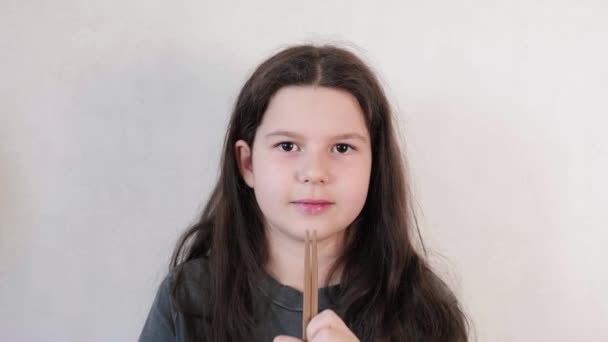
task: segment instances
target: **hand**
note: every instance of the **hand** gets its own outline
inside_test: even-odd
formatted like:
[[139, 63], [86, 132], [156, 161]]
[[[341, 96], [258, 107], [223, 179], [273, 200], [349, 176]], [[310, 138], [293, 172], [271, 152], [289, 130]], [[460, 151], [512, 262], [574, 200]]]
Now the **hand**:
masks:
[[[308, 342], [359, 342], [359, 340], [334, 311], [328, 309], [323, 311], [311, 319], [306, 330], [308, 339]], [[302, 342], [303, 340], [298, 338], [281, 335], [276, 337], [272, 342]]]

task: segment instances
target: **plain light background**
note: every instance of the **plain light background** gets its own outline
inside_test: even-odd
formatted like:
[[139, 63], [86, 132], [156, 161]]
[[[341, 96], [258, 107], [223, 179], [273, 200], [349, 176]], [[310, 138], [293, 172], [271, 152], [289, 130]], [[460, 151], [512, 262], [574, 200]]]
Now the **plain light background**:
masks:
[[191, 1], [29, 1], [3, 0], [0, 4], [0, 341], [134, 341], [138, 337], [178, 236], [196, 217], [216, 178], [221, 145], [230, 110], [241, 86], [257, 64], [286, 45], [305, 42], [341, 44], [360, 55], [378, 72], [397, 114], [404, 153], [409, 161], [420, 225], [433, 262], [454, 288], [472, 319], [478, 341], [608, 341], [608, 193], [608, 66], [608, 3], [604, 1], [396, 1], [392, 2], [316, 1], [217, 2]]

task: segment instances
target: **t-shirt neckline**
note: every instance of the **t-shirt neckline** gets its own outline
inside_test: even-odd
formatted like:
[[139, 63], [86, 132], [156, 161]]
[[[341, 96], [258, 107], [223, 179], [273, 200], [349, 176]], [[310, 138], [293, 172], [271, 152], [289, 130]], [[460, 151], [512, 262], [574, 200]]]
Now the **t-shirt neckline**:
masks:
[[[291, 311], [303, 312], [303, 293], [300, 291], [288, 285], [283, 285], [265, 271], [262, 274], [261, 281], [257, 288], [259, 291], [273, 303]], [[330, 295], [331, 292], [335, 292], [339, 289], [340, 285], [340, 284], [319, 288], [318, 292], [319, 306], [319, 311], [327, 309], [333, 306]]]

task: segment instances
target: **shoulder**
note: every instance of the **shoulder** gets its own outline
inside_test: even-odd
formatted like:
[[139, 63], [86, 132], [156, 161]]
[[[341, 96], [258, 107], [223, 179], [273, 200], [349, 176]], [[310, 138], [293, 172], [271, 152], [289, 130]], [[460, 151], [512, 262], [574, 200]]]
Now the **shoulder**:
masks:
[[177, 282], [186, 285], [200, 285], [208, 281], [209, 273], [209, 269], [208, 258], [200, 257], [186, 261], [172, 269], [167, 276], [171, 282]]
[[207, 281], [207, 265], [206, 260], [193, 259], [173, 268], [164, 278], [159, 287], [139, 338], [140, 342], [150, 342], [175, 340], [176, 336], [182, 333], [182, 327], [183, 314], [200, 315], [206, 305]]
[[204, 307], [208, 307], [209, 279], [209, 272], [208, 259], [202, 257], [187, 261], [177, 266], [170, 271], [163, 282], [166, 286], [164, 290], [168, 290], [173, 299], [176, 310], [191, 314], [202, 315]]

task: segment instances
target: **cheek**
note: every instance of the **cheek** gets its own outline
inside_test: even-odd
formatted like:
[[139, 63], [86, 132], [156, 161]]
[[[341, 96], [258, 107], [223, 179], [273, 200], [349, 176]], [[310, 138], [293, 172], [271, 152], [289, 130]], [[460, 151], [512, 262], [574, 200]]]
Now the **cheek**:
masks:
[[344, 172], [349, 176], [343, 178], [343, 182], [341, 182], [341, 192], [345, 198], [354, 206], [358, 207], [362, 207], [367, 196], [368, 189], [371, 169], [371, 165], [365, 161], [356, 165], [353, 165], [348, 168], [348, 172]]
[[284, 165], [275, 161], [265, 158], [267, 159], [260, 159], [259, 162], [254, 161], [254, 188], [258, 202], [265, 202], [260, 204], [260, 206], [273, 206], [281, 203], [281, 201], [288, 201], [289, 193], [289, 182], [291, 175], [290, 170]]

